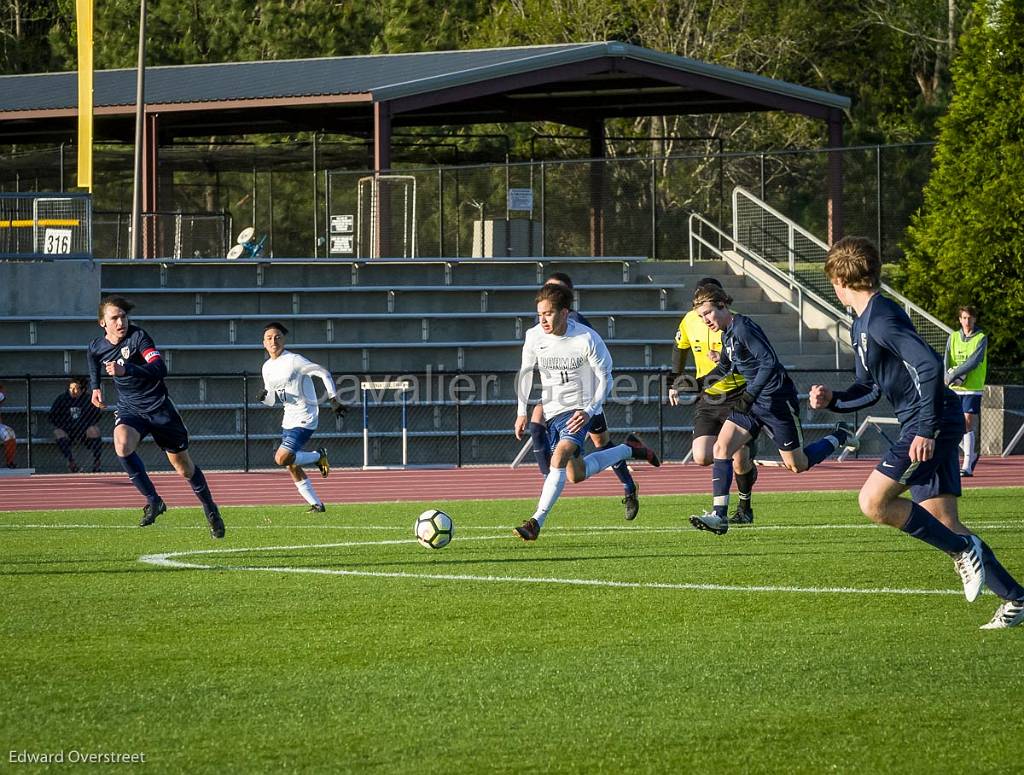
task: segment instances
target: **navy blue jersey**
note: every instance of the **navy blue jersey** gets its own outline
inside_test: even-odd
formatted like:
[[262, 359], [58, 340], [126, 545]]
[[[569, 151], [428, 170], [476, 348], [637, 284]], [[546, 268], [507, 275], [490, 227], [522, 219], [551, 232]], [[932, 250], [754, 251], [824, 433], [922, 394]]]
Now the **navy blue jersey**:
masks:
[[63, 430], [70, 435], [83, 434], [87, 428], [98, 423], [101, 416], [100, 410], [91, 404], [91, 396], [83, 391], [76, 399], [65, 391], [58, 396], [51, 405], [49, 416], [50, 423], [56, 428]]
[[746, 381], [745, 390], [756, 399], [762, 396], [768, 397], [782, 389], [791, 382], [775, 351], [760, 326], [744, 314], [734, 314], [731, 325], [722, 333], [722, 349], [718, 366], [705, 377], [705, 384], [713, 384], [733, 372], [738, 372]]
[[961, 425], [959, 401], [953, 392], [944, 385], [941, 358], [919, 335], [906, 312], [897, 304], [879, 293], [872, 297], [864, 311], [853, 323], [852, 339], [855, 355], [855, 383], [846, 390], [835, 392], [829, 408], [839, 412], [851, 412], [875, 404], [883, 394], [891, 404], [902, 426], [914, 430], [916, 435], [935, 438], [942, 426], [951, 427]]
[[591, 329], [596, 331], [595, 327], [582, 314], [575, 310], [570, 310], [569, 315], [569, 319], [577, 322]]
[[97, 338], [89, 345], [88, 356], [91, 389], [99, 389], [101, 377], [107, 375], [103, 364], [114, 361], [123, 365], [125, 369], [124, 376], [113, 378], [118, 394], [117, 408], [120, 413], [150, 413], [159, 409], [164, 403], [168, 394], [163, 380], [167, 373], [166, 365], [149, 335], [142, 329], [134, 325], [130, 325], [124, 338], [116, 344], [112, 344], [103, 336]]

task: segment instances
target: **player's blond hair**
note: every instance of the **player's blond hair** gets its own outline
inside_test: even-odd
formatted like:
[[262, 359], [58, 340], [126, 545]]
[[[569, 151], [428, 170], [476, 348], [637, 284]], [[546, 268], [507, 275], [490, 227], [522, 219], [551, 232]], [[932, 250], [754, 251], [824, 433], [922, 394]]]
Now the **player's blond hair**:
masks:
[[824, 272], [830, 281], [838, 282], [849, 289], [859, 291], [872, 291], [878, 289], [881, 283], [881, 257], [874, 243], [864, 237], [845, 237], [833, 244], [826, 256]]
[[697, 309], [707, 302], [711, 302], [714, 307], [719, 308], [723, 308], [727, 307], [733, 303], [732, 297], [719, 285], [713, 285], [708, 282], [697, 287], [694, 293], [693, 300], [693, 308]]

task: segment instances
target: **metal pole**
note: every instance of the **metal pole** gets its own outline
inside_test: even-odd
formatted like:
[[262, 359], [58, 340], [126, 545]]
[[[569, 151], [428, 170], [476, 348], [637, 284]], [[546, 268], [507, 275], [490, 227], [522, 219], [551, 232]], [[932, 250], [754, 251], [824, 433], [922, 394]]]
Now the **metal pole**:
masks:
[[651, 259], [654, 260], [657, 256], [657, 218], [656, 207], [657, 185], [657, 161], [652, 157], [651, 164]]
[[408, 467], [408, 426], [407, 403], [407, 396], [408, 392], [405, 388], [401, 390], [402, 398], [402, 463], [403, 467]]
[[27, 467], [32, 468], [33, 460], [33, 444], [32, 421], [32, 379], [30, 374], [26, 374], [26, 426], [27, 448]]
[[314, 130], [312, 140], [313, 191], [313, 224], [314, 246], [313, 258], [318, 258], [318, 219], [317, 215], [318, 205], [317, 155], [317, 134]]
[[443, 168], [438, 166], [438, 238], [439, 242], [438, 257], [444, 257], [444, 219], [443, 215], [444, 209], [444, 197]]
[[876, 202], [877, 224], [877, 238], [876, 242], [878, 249], [880, 255], [884, 255], [882, 236], [882, 221], [883, 217], [882, 206], [882, 178], [881, 155], [881, 145], [876, 146]]
[[243, 444], [243, 469], [247, 474], [250, 470], [249, 439], [249, 403], [247, 385], [248, 387], [248, 376], [247, 371], [243, 371], [242, 376], [242, 422]]
[[145, 75], [145, 42], [146, 0], [140, 0], [139, 35], [137, 71], [136, 114], [133, 184], [133, 205], [131, 229], [132, 233], [130, 258], [136, 259], [141, 257], [142, 236], [141, 223], [142, 195], [141, 187], [142, 167], [142, 155], [145, 103], [144, 89]]
[[455, 396], [456, 428], [456, 467], [462, 468], [462, 404], [459, 396]]

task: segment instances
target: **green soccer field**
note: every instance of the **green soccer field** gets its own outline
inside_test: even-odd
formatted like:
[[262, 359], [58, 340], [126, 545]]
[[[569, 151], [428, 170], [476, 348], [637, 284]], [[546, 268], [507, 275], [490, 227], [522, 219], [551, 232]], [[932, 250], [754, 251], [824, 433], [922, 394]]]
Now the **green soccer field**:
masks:
[[[303, 514], [301, 507], [225, 508], [228, 538], [213, 543], [197, 509], [174, 509], [145, 531], [133, 527], [137, 512], [64, 511], [0, 513], [3, 607], [0, 718], [5, 764], [17, 755], [92, 753], [142, 753], [146, 763], [120, 767], [154, 772], [297, 771], [438, 773], [469, 772], [1011, 772], [1021, 768], [1016, 742], [1024, 732], [1024, 630], [980, 631], [1000, 602], [989, 593], [967, 605], [950, 560], [897, 531], [869, 526], [857, 513], [855, 493], [758, 494], [758, 524], [718, 537], [691, 529], [684, 518], [705, 504], [705, 497], [647, 497], [637, 523], [624, 524], [617, 498], [562, 499], [536, 545], [519, 542], [510, 531], [532, 508], [533, 500], [436, 503], [454, 517], [457, 537], [449, 547], [433, 552], [415, 544], [411, 524], [426, 504], [333, 505], [325, 516]], [[1024, 489], [968, 490], [962, 511], [1012, 571], [1024, 576]]]

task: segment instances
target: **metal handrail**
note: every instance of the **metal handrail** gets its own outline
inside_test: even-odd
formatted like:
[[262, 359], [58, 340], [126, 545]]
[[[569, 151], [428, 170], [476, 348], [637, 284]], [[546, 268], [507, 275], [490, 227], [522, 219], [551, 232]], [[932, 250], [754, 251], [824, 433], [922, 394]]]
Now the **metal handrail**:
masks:
[[741, 258], [741, 269], [745, 262], [749, 260], [787, 286], [790, 291], [796, 294], [796, 302], [784, 299], [782, 302], [797, 313], [797, 332], [800, 351], [803, 352], [803, 325], [805, 305], [809, 301], [834, 321], [836, 328], [834, 342], [834, 349], [836, 368], [840, 367], [841, 342], [845, 331], [847, 342], [852, 331], [852, 318], [848, 313], [837, 309], [825, 299], [811, 289], [806, 287], [793, 275], [787, 274], [705, 218], [697, 213], [692, 213], [689, 218], [689, 239], [690, 265], [693, 265], [695, 251], [694, 247], [695, 243], [705, 246], [720, 258], [725, 259], [724, 250], [704, 238], [698, 229], [693, 228], [695, 223], [705, 226], [732, 246], [732, 250]]
[[[795, 272], [795, 261], [797, 254], [794, 243], [794, 235], [799, 234], [827, 254], [829, 246], [809, 231], [787, 217], [751, 192], [739, 185], [733, 189], [732, 199], [733, 207], [733, 238], [739, 240], [739, 197], [744, 197], [759, 208], [780, 221], [787, 226], [788, 240], [787, 249], [790, 272]], [[887, 284], [881, 282], [881, 290], [890, 298], [900, 303], [908, 314], [912, 312], [939, 329], [948, 337], [954, 330]]]

